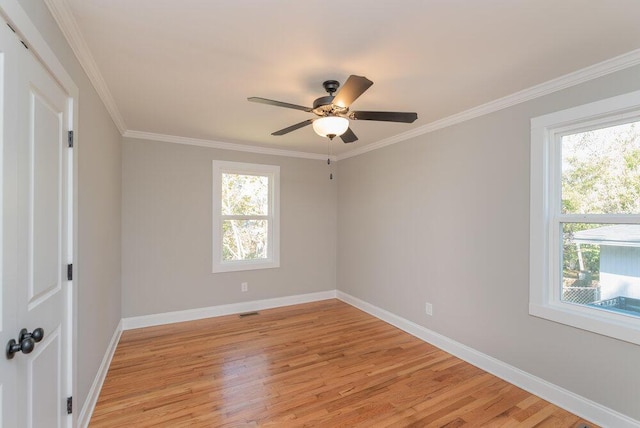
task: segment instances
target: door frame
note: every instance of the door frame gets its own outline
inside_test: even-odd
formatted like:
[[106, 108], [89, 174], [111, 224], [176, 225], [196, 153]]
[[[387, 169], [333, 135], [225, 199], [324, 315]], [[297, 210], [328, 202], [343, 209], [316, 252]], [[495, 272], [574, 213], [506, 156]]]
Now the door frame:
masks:
[[[69, 363], [68, 378], [62, 380], [71, 384], [71, 393], [76, 394], [78, 390], [77, 385], [77, 309], [79, 276], [78, 261], [78, 169], [78, 108], [79, 90], [75, 83], [55, 54], [21, 6], [18, 0], [0, 0], [0, 13], [7, 22], [11, 24], [12, 28], [68, 95], [70, 104], [68, 108], [71, 113], [70, 121], [67, 125], [69, 130], [74, 131], [74, 146], [72, 150], [72, 160], [71, 171], [72, 187], [70, 196], [72, 205], [68, 213], [68, 221], [71, 226], [72, 238], [69, 242], [72, 254], [72, 262], [74, 267], [70, 293], [71, 300], [70, 304], [71, 314], [64, 314], [67, 316], [71, 315], [70, 326], [71, 359]], [[76, 427], [79, 412], [72, 412], [72, 426]]]

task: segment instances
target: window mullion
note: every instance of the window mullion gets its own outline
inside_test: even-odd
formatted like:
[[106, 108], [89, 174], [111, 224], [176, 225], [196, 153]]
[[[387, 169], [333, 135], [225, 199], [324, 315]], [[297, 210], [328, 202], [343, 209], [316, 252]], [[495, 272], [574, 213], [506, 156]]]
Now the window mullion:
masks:
[[265, 215], [227, 215], [223, 214], [222, 213], [221, 218], [225, 220], [269, 220], [269, 216]]
[[560, 214], [557, 216], [559, 222], [566, 223], [583, 223], [606, 224], [640, 224], [640, 215], [624, 214]]

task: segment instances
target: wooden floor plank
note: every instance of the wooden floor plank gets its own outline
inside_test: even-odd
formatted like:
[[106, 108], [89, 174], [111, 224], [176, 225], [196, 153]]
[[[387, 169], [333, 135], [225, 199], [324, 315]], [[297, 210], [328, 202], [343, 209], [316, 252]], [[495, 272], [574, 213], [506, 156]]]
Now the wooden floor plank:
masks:
[[262, 311], [259, 315], [242, 318], [236, 315], [127, 331], [122, 334], [90, 423], [90, 428], [133, 427], [236, 427], [271, 426], [382, 427], [539, 426], [574, 427], [581, 423], [592, 424], [336, 299], [312, 303]]

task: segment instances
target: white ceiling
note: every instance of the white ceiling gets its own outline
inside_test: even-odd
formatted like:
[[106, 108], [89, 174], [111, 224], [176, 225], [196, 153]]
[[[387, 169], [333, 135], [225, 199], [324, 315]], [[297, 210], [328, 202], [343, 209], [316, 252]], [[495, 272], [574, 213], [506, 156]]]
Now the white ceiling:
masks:
[[334, 155], [389, 139], [408, 131], [417, 131], [435, 121], [531, 87], [597, 63], [640, 48], [640, 0], [341, 0], [46, 0], [52, 9], [70, 11], [73, 18], [59, 21], [68, 37], [76, 29], [75, 49], [86, 69], [95, 60], [94, 83], [104, 79], [105, 86], [99, 90], [122, 132], [136, 131], [311, 153], [327, 153], [327, 140], [317, 136], [309, 126], [281, 137], [269, 133], [313, 117], [310, 113], [248, 102], [246, 97], [257, 96], [308, 106], [318, 97], [326, 95], [321, 82], [333, 78], [343, 83], [350, 74], [364, 75], [375, 84], [352, 105], [352, 110], [416, 111], [419, 119], [412, 124], [359, 121], [351, 125], [360, 140], [347, 146], [337, 139], [331, 144]]

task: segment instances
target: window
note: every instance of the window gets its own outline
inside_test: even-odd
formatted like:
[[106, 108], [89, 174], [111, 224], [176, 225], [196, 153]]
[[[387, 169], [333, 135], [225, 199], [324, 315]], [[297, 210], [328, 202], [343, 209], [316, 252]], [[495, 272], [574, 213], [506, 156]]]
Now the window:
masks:
[[530, 247], [530, 314], [634, 343], [640, 344], [640, 91], [531, 119], [531, 204]]
[[213, 161], [213, 273], [279, 267], [279, 166], [218, 161]]

